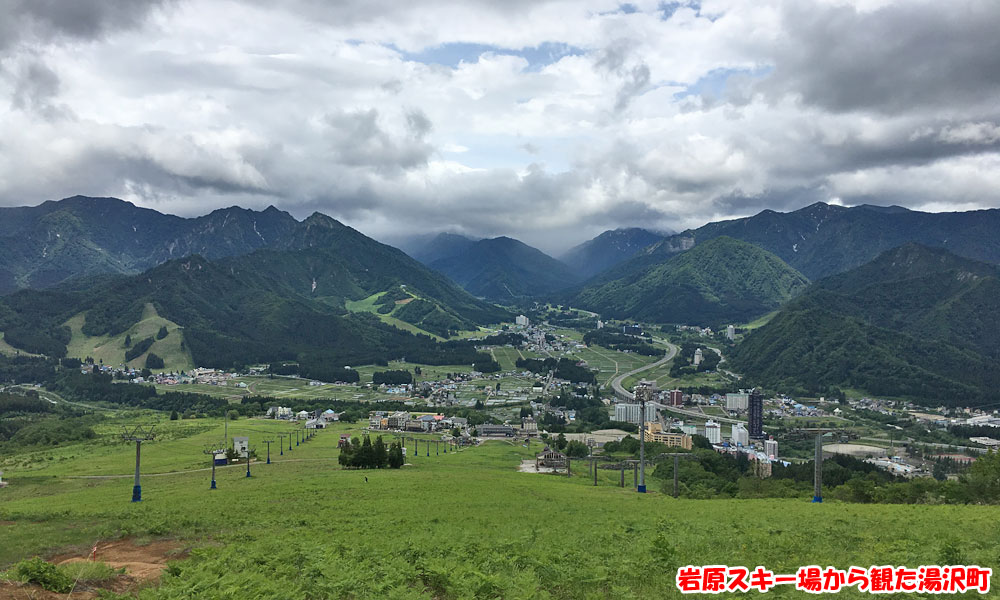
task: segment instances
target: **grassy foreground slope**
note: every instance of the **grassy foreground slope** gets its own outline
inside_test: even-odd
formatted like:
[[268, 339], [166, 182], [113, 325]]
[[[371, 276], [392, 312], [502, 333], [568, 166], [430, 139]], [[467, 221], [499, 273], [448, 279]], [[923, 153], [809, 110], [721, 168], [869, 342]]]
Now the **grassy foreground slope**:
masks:
[[[272, 465], [255, 465], [248, 480], [240, 467], [218, 470], [218, 491], [210, 492], [207, 471], [143, 478], [143, 503], [130, 503], [131, 479], [75, 479], [11, 474], [12, 485], [0, 495], [0, 514], [7, 542], [0, 550], [0, 566], [49, 547], [73, 544], [89, 548], [95, 539], [123, 535], [179, 537], [203, 546], [166, 572], [159, 588], [142, 591], [140, 598], [680, 598], [673, 584], [677, 567], [689, 564], [761, 564], [778, 572], [793, 572], [801, 565], [939, 564], [956, 560], [988, 566], [996, 564], [1000, 531], [994, 508], [969, 506], [883, 506], [830, 503], [815, 505], [806, 500], [676, 500], [658, 493], [642, 495], [616, 487], [617, 472], [600, 472], [598, 487], [584, 474], [571, 478], [515, 472], [517, 463], [540, 449], [493, 442], [456, 453], [415, 457], [400, 471], [344, 471], [335, 463], [338, 428], [278, 457], [272, 445]], [[166, 468], [165, 458], [173, 455], [186, 466], [200, 451], [200, 437], [221, 435], [218, 421], [216, 431], [200, 431], [188, 442], [149, 443], [150, 471]], [[53, 471], [87, 473], [89, 460], [82, 451]], [[134, 449], [119, 446], [123, 475]], [[772, 597], [797, 597], [793, 589], [775, 589]], [[237, 425], [269, 430], [276, 426], [247, 421]], [[863, 597], [854, 590], [837, 597]]]

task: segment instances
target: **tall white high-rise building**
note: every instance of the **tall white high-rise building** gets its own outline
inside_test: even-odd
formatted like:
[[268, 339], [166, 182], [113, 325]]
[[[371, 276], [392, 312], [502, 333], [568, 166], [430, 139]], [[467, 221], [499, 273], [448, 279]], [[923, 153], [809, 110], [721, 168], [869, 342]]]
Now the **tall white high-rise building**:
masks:
[[734, 341], [735, 337], [735, 327], [732, 325], [728, 325], [726, 333], [727, 340]]
[[778, 443], [773, 437], [764, 441], [764, 451], [767, 456], [772, 459], [777, 458], [778, 454]]
[[703, 353], [701, 348], [697, 348], [694, 354], [693, 361], [693, 366], [699, 366], [703, 360]]
[[515, 319], [515, 323], [517, 326], [528, 327], [530, 323], [529, 318], [524, 315], [518, 315]]
[[[636, 403], [619, 403], [615, 405], [614, 416], [614, 420], [631, 423], [636, 425], [640, 424], [640, 404]], [[646, 404], [646, 422], [653, 422], [657, 420], [657, 411], [665, 406], [656, 402], [650, 402]]]
[[705, 425], [706, 438], [708, 438], [709, 442], [713, 444], [721, 444], [721, 428], [720, 424], [712, 420], [708, 420]]
[[732, 426], [731, 437], [732, 444], [744, 446], [748, 446], [749, 442], [749, 437], [748, 430], [741, 424], [736, 424]]
[[736, 411], [747, 410], [749, 401], [749, 393], [742, 391], [738, 393], [726, 393], [726, 408], [730, 411]]

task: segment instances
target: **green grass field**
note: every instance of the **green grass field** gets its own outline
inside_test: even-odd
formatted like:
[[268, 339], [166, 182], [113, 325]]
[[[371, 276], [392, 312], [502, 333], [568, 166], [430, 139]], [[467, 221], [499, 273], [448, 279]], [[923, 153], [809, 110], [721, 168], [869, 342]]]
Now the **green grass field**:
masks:
[[[218, 490], [209, 491], [209, 471], [159, 475], [153, 473], [199, 468], [205, 461], [200, 448], [222, 436], [219, 420], [161, 422], [164, 439], [144, 445], [143, 502], [130, 503], [134, 446], [102, 441], [54, 451], [66, 458], [26, 471], [6, 466], [10, 487], [0, 491], [0, 519], [5, 543], [0, 546], [0, 565], [8, 565], [26, 556], [87, 549], [96, 541], [136, 535], [140, 540], [167, 537], [194, 544], [198, 549], [167, 571], [159, 586], [141, 591], [140, 598], [679, 598], [673, 579], [679, 566], [717, 564], [764, 565], [778, 572], [793, 572], [801, 564], [848, 566], [944, 564], [947, 559], [993, 567], [999, 558], [1000, 530], [993, 507], [811, 504], [807, 498], [774, 500], [677, 500], [659, 493], [639, 494], [617, 487], [618, 471], [599, 471], [597, 488], [580, 464], [574, 477], [517, 473], [516, 466], [541, 448], [493, 442], [459, 452], [425, 455], [425, 447], [400, 471], [344, 471], [336, 464], [336, 441], [343, 427], [320, 432], [316, 438], [278, 457], [272, 445], [272, 465], [255, 464], [249, 479], [241, 466], [217, 470]], [[258, 449], [262, 438], [290, 428], [289, 423], [231, 422], [229, 435], [247, 433]], [[778, 588], [769, 593], [778, 598], [802, 597], [792, 590]], [[84, 479], [68, 476], [121, 474], [122, 478]], [[850, 590], [837, 597], [869, 597]], [[650, 480], [650, 489], [658, 492], [660, 481]]]
[[[163, 358], [165, 366], [164, 371], [177, 371], [190, 369], [195, 366], [189, 352], [182, 348], [183, 338], [183, 328], [172, 322], [159, 316], [152, 304], [147, 304], [140, 321], [118, 336], [87, 336], [81, 331], [85, 321], [85, 314], [81, 313], [68, 320], [66, 324], [72, 332], [72, 337], [67, 347], [67, 356], [83, 359], [88, 356], [97, 361], [103, 360], [104, 364], [117, 365], [124, 363], [126, 350], [124, 342], [128, 334], [134, 343], [149, 337], [155, 337], [161, 327], [166, 326], [168, 333], [167, 337], [161, 340], [156, 340], [149, 351]], [[144, 354], [127, 363], [132, 367], [140, 369], [144, 366], [147, 354]]]

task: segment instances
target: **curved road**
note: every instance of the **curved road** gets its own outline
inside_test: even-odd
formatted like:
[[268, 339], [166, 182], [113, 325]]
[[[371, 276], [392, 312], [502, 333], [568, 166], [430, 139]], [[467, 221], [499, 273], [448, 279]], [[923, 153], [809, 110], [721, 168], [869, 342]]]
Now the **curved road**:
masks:
[[672, 344], [665, 340], [660, 340], [668, 346], [667, 354], [658, 361], [654, 362], [617, 376], [611, 380], [611, 384], [612, 388], [616, 393], [621, 394], [628, 398], [634, 398], [633, 394], [622, 387], [621, 383], [625, 378], [662, 365], [672, 360], [679, 350], [678, 346]]

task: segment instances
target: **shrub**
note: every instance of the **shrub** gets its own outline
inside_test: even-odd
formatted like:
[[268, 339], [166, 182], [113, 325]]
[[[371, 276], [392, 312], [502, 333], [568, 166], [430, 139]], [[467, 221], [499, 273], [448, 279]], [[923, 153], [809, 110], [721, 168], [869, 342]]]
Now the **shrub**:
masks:
[[14, 568], [17, 578], [24, 582], [35, 583], [47, 590], [57, 593], [69, 593], [73, 587], [74, 581], [54, 565], [45, 561], [38, 557], [34, 557], [20, 562]]

